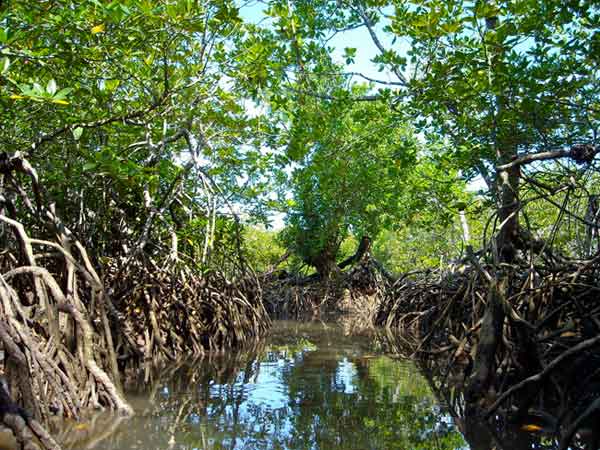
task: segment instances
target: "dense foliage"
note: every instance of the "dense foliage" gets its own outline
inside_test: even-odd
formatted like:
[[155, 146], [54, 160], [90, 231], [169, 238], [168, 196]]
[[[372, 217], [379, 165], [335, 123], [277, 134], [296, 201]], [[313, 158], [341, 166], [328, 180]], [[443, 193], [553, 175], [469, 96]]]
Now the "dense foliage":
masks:
[[[335, 262], [341, 242], [349, 235], [376, 237], [383, 228], [389, 229], [414, 213], [435, 223], [441, 212], [449, 224], [459, 189], [430, 184], [423, 190], [423, 178], [408, 171], [426, 153], [403, 114], [389, 106], [390, 91], [381, 91], [381, 101], [354, 103], [355, 98], [369, 96], [369, 88], [349, 81], [328, 53], [322, 33], [344, 17], [325, 21], [311, 5], [279, 6], [275, 1], [265, 12], [272, 25], [261, 26], [242, 22], [237, 5], [229, 2], [191, 2], [89, 1], [74, 6], [67, 2], [22, 2], [3, 9], [2, 48], [2, 139], [6, 152], [23, 151], [38, 171], [48, 197], [79, 238], [99, 257], [127, 256], [142, 250], [157, 255], [177, 252], [190, 263], [207, 263], [211, 253], [238, 246], [233, 220], [241, 211], [254, 222], [267, 220], [274, 209], [288, 213], [284, 242], [301, 260], [322, 270]], [[432, 189], [442, 194], [435, 202], [451, 203], [449, 211], [431, 207]], [[428, 159], [429, 175], [435, 178], [440, 173]]]
[[[409, 123], [416, 128], [440, 173], [454, 173], [465, 181], [482, 180], [488, 207], [497, 214], [491, 229], [502, 224], [498, 241], [501, 257], [510, 260], [519, 244], [519, 227], [523, 224], [535, 233], [531, 223], [520, 215], [541, 197], [552, 197], [564, 187], [564, 180], [571, 176], [576, 189], [588, 189], [586, 172], [579, 169], [593, 160], [598, 121], [597, 98], [599, 16], [593, 2], [525, 1], [431, 1], [417, 2], [376, 1], [344, 2], [345, 1], [271, 1], [265, 12], [270, 24], [259, 31], [260, 40], [254, 43], [269, 57], [261, 67], [265, 77], [256, 92], [279, 108], [282, 103], [293, 117], [300, 117], [308, 94], [325, 105], [331, 100], [352, 104], [357, 101], [378, 102], [395, 123]], [[343, 39], [345, 31], [362, 29], [362, 37], [372, 42], [377, 53], [365, 56], [383, 73], [380, 79], [339, 66], [323, 53], [333, 49], [329, 43], [333, 38]], [[345, 77], [348, 89], [329, 89], [323, 78]], [[346, 67], [351, 67], [363, 49], [347, 47], [344, 52]], [[371, 80], [370, 91], [359, 93], [355, 88], [357, 81]], [[426, 194], [432, 201], [443, 179]], [[557, 164], [552, 160], [569, 156], [572, 162]], [[556, 172], [549, 183], [546, 175], [549, 169]], [[404, 204], [414, 202], [415, 196], [409, 195]], [[551, 209], [561, 200], [550, 200]], [[455, 203], [445, 198], [445, 207]], [[414, 180], [418, 186], [426, 176]], [[546, 178], [541, 185], [534, 182]], [[463, 208], [454, 207], [455, 214]]]
[[341, 244], [350, 233], [356, 236], [377, 236], [384, 223], [391, 224], [401, 206], [397, 201], [397, 192], [402, 190], [408, 167], [415, 162], [416, 150], [416, 140], [405, 127], [388, 114], [385, 106], [380, 104], [352, 104], [312, 100], [294, 118], [293, 138], [288, 149], [304, 155], [300, 158], [296, 158], [298, 166], [292, 174], [293, 202], [288, 214], [288, 226], [284, 233], [287, 244], [309, 264], [323, 274], [327, 274], [335, 263]]
[[245, 33], [236, 9], [231, 2], [129, 1], [47, 2], [13, 2], [3, 8], [0, 35], [3, 55], [1, 97], [3, 105], [0, 133], [4, 152], [23, 152], [39, 173], [49, 199], [72, 228], [98, 256], [128, 255], [144, 250], [156, 255], [174, 251], [204, 262], [214, 246], [219, 227], [214, 215], [232, 216], [246, 203], [251, 210], [262, 191], [262, 171], [270, 153], [260, 154], [256, 151], [261, 131], [260, 117], [247, 115], [244, 96], [235, 94], [236, 79], [227, 75], [232, 61], [228, 53], [233, 41]]
[[[590, 302], [588, 287], [568, 281], [570, 291], [555, 289], [555, 279], [584, 276], [593, 285], [600, 246], [600, 195], [597, 171], [600, 83], [600, 10], [593, 0], [249, 0], [112, 0], [26, 0], [0, 3], [0, 295], [0, 312], [11, 319], [12, 335], [2, 328], [3, 349], [13, 350], [12, 378], [21, 380], [22, 399], [38, 418], [33, 395], [65, 385], [70, 395], [44, 407], [74, 415], [84, 403], [129, 410], [114, 384], [126, 361], [173, 356], [191, 349], [195, 353], [228, 347], [260, 335], [269, 325], [255, 268], [269, 276], [315, 270], [317, 276], [288, 278], [297, 285], [338, 272], [340, 260], [362, 245], [396, 273], [431, 267], [451, 268], [458, 257], [472, 265], [457, 276], [472, 297], [472, 318], [454, 320], [455, 334], [464, 337], [452, 358], [472, 344], [473, 370], [466, 401], [476, 406], [493, 385], [498, 360], [509, 374], [511, 367], [536, 372], [552, 360], [547, 351], [534, 367], [514, 360], [507, 342], [517, 336], [515, 348], [536, 349], [547, 337], [536, 336], [544, 326], [560, 327], [543, 316], [543, 307], [562, 301], [557, 292]], [[556, 309], [583, 343], [585, 308], [574, 299]], [[435, 288], [431, 297], [411, 283], [393, 286], [407, 290], [429, 321], [437, 311], [427, 302], [444, 297]], [[16, 377], [36, 364], [47, 369], [38, 377]], [[360, 36], [361, 46], [340, 45], [348, 33]], [[267, 228], [282, 215], [285, 225], [278, 233]], [[542, 297], [525, 303], [526, 287]], [[366, 73], [355, 70], [359, 59], [368, 61]], [[455, 294], [444, 314], [455, 313]], [[69, 369], [69, 360], [78, 361], [81, 370]], [[92, 351], [99, 341], [108, 351]], [[16, 351], [29, 348], [29, 360]], [[390, 317], [399, 312], [392, 300]], [[566, 337], [552, 329], [549, 336]]]
[[[529, 200], [560, 187], [560, 176], [545, 180], [543, 187], [532, 185], [521, 192], [520, 185], [551, 166], [535, 154], [593, 141], [597, 124], [598, 13], [591, 2], [523, 1], [382, 2], [274, 1], [241, 6], [233, 2], [137, 1], [89, 2], [75, 4], [57, 1], [11, 3], [3, 7], [1, 36], [2, 118], [0, 135], [6, 152], [24, 151], [48, 187], [49, 199], [97, 255], [130, 254], [153, 242], [155, 252], [177, 249], [196, 260], [208, 260], [219, 227], [215, 218], [243, 211], [262, 222], [275, 210], [288, 213], [285, 244], [309, 265], [326, 266], [336, 259], [340, 243], [349, 234], [375, 236], [411, 219], [438, 224], [456, 223], [460, 211], [479, 215], [481, 205], [465, 194], [463, 182], [479, 177], [486, 183], [485, 193], [498, 209], [499, 219], [517, 222], [516, 201], [527, 207]], [[369, 55], [385, 76], [380, 80], [347, 70], [364, 50], [346, 47], [344, 65], [332, 57], [330, 39], [348, 29], [363, 29], [363, 36], [373, 42], [377, 53]], [[507, 169], [506, 186], [497, 177], [495, 166], [533, 154], [540, 163], [521, 168], [520, 181], [515, 166]], [[573, 166], [553, 167], [575, 177], [575, 182], [593, 188]], [[240, 14], [250, 9], [261, 20], [245, 22]]]

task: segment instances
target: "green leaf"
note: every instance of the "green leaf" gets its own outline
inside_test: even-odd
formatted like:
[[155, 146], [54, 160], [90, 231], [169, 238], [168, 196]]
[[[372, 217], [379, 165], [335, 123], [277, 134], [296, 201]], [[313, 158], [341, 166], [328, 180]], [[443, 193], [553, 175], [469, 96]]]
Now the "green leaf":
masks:
[[34, 82], [31, 89], [32, 94], [36, 96], [42, 96], [45, 94], [45, 90], [39, 83], [35, 82]]
[[85, 163], [82, 170], [83, 172], [87, 172], [93, 170], [97, 167], [97, 164], [95, 163]]
[[73, 137], [77, 142], [81, 137], [83, 132], [83, 128], [81, 127], [77, 127], [72, 130]]
[[3, 75], [8, 72], [10, 65], [10, 60], [8, 57], [4, 57], [1, 64], [2, 69], [1, 70], [1, 74], [3, 74]]
[[344, 55], [347, 64], [350, 64], [354, 62], [356, 56], [357, 50], [356, 48], [346, 47], [344, 50]]
[[111, 79], [109, 80], [105, 80], [104, 85], [105, 83], [105, 88], [109, 91], [113, 91], [119, 87], [121, 81], [118, 79]]
[[33, 96], [34, 94], [30, 85], [23, 83], [21, 84], [19, 84], [18, 87], [21, 92], [24, 96]]
[[72, 93], [73, 88], [71, 88], [67, 87], [62, 89], [55, 94], [54, 97], [55, 100], [61, 100], [65, 98], [71, 91]]
[[54, 79], [50, 79], [48, 83], [46, 88], [46, 92], [51, 95], [54, 95], [56, 92], [57, 91], [57, 87], [56, 83]]

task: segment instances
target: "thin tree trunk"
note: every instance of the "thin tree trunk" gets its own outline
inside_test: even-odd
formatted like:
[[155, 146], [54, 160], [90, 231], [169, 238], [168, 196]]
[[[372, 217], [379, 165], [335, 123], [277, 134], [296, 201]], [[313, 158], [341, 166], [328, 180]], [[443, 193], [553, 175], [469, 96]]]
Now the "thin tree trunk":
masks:
[[351, 256], [345, 259], [345, 260], [338, 264], [339, 269], [343, 269], [350, 265], [354, 264], [360, 261], [364, 256], [370, 252], [371, 244], [371, 240], [369, 236], [363, 236], [360, 242], [356, 252]]
[[466, 215], [464, 210], [460, 210], [459, 213], [459, 217], [460, 219], [463, 236], [463, 238], [465, 245], [468, 245], [470, 241], [471, 237], [470, 236], [470, 231], [468, 222], [466, 218]]
[[[497, 258], [498, 270], [495, 279], [490, 282], [488, 299], [480, 333], [473, 373], [465, 394], [469, 409], [476, 407], [487, 395], [493, 383], [496, 373], [496, 357], [502, 337], [505, 314], [503, 306], [509, 296], [511, 282], [510, 275], [502, 269], [502, 265], [514, 262], [516, 251], [515, 246], [518, 235], [519, 187], [519, 167], [515, 166], [498, 170], [496, 176], [496, 182], [498, 197], [498, 219], [500, 226], [496, 239]], [[512, 131], [503, 128], [503, 117], [506, 107], [506, 99], [502, 92], [496, 96], [492, 111], [494, 122], [494, 143], [496, 147], [496, 166], [502, 166], [517, 157], [517, 148], [510, 136]], [[503, 48], [496, 42], [492, 41], [486, 48], [488, 60], [490, 90], [496, 90], [501, 81], [495, 76], [502, 62]], [[499, 24], [498, 16], [486, 19], [486, 34], [495, 32]]]

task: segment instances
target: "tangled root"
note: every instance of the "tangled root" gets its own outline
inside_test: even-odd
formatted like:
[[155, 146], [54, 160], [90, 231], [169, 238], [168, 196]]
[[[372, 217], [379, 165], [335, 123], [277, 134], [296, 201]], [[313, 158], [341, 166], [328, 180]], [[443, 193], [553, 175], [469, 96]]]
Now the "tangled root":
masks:
[[[482, 398], [479, 406], [489, 418], [500, 410], [508, 414], [524, 415], [530, 409], [544, 408], [544, 413], [553, 415], [572, 436], [582, 422], [599, 419], [600, 413], [596, 394], [600, 381], [600, 307], [597, 301], [600, 283], [599, 257], [587, 261], [571, 262], [562, 266], [523, 267], [518, 265], [502, 267], [501, 272], [495, 274], [494, 267], [470, 263], [461, 264], [449, 271], [426, 271], [401, 278], [388, 292], [377, 313], [376, 323], [400, 336], [402, 344], [399, 349], [404, 356], [415, 356], [430, 366], [434, 364], [443, 381], [462, 371], [462, 378], [467, 382], [479, 342], [485, 310], [495, 278], [501, 276], [510, 281], [506, 297], [500, 299], [505, 319], [500, 330], [501, 335], [493, 366], [491, 391], [496, 394]], [[563, 437], [562, 448], [566, 448], [570, 438]]]
[[139, 262], [129, 265], [125, 272], [116, 264], [111, 265], [107, 280], [113, 287], [114, 304], [122, 320], [122, 332], [116, 343], [118, 353], [125, 359], [129, 357], [135, 363], [151, 359], [157, 362], [167, 359], [174, 360], [183, 357], [197, 357], [208, 352], [221, 352], [225, 349], [243, 346], [259, 338], [269, 329], [270, 321], [262, 303], [261, 289], [257, 281], [249, 276], [234, 282], [227, 279], [224, 274], [214, 271], [199, 275], [183, 266], [167, 265], [162, 267], [150, 260], [143, 264]]
[[356, 324], [361, 324], [361, 328], [371, 328], [374, 317], [390, 283], [388, 276], [382, 269], [380, 264], [374, 259], [370, 257], [366, 257], [361, 260], [348, 271], [338, 273], [329, 280], [314, 279], [309, 282], [292, 277], [281, 280], [277, 279], [268, 279], [264, 281], [265, 286], [264, 299], [266, 309], [272, 317], [300, 319], [310, 317], [320, 317], [324, 315], [343, 315], [347, 318], [356, 318]]

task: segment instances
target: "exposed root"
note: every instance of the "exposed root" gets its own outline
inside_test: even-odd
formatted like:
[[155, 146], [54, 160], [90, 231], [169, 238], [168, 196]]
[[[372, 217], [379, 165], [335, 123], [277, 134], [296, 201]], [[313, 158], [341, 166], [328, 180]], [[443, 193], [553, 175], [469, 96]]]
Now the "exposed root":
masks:
[[113, 291], [114, 304], [122, 319], [122, 333], [117, 336], [116, 349], [121, 358], [136, 363], [150, 359], [156, 362], [200, 356], [208, 352], [220, 352], [226, 349], [247, 345], [262, 336], [269, 329], [270, 321], [262, 303], [261, 290], [257, 281], [250, 276], [234, 282], [230, 281], [220, 272], [210, 272], [200, 276], [181, 265], [159, 265], [148, 259], [145, 264], [130, 264], [125, 272], [116, 264], [111, 265], [107, 281], [114, 286]]
[[59, 446], [43, 427], [25, 411], [17, 405], [14, 402], [10, 397], [6, 383], [0, 383], [0, 404], [2, 407], [2, 423], [10, 429], [14, 435], [17, 445], [25, 450], [40, 450], [40, 445], [36, 442], [39, 442], [43, 448], [50, 450], [60, 450]]
[[[83, 408], [111, 408], [130, 415], [134, 412], [121, 395], [118, 384], [116, 360], [110, 346], [111, 330], [102, 326], [101, 318], [108, 302], [97, 274], [87, 263], [87, 256], [81, 247], [73, 246], [77, 253], [69, 253], [60, 243], [30, 239], [19, 222], [0, 216], [0, 220], [12, 226], [25, 253], [27, 265], [12, 268], [6, 266], [16, 259], [5, 253], [0, 278], [0, 313], [5, 319], [0, 325], [0, 340], [5, 350], [4, 372], [13, 390], [13, 398], [39, 420], [45, 420], [53, 413], [77, 418]], [[34, 252], [34, 246], [63, 250], [51, 256]], [[52, 271], [38, 265], [42, 260]]]
[[402, 353], [439, 366], [444, 379], [459, 376], [465, 384], [469, 381], [477, 348], [480, 344], [482, 326], [489, 296], [494, 294], [495, 279], [502, 277], [511, 281], [506, 296], [496, 299], [503, 309], [504, 322], [500, 324], [501, 338], [492, 367], [489, 388], [479, 394], [478, 405], [489, 417], [497, 417], [500, 409], [517, 421], [532, 409], [541, 409], [557, 418], [557, 429], [579, 421], [583, 414], [588, 422], [600, 418], [600, 409], [585, 411], [594, 401], [600, 386], [600, 360], [597, 356], [600, 345], [600, 309], [597, 299], [600, 283], [598, 257], [561, 266], [503, 266], [499, 272], [494, 267], [472, 260], [459, 265], [448, 271], [427, 271], [402, 278], [390, 289], [377, 314], [376, 323], [402, 335]]
[[287, 278], [280, 280], [272, 278], [265, 280], [265, 286], [264, 299], [267, 310], [272, 317], [301, 319], [329, 315], [343, 315], [355, 319], [354, 323], [360, 328], [372, 328], [373, 318], [379, 307], [379, 303], [383, 298], [389, 282], [377, 261], [370, 257], [366, 257], [348, 271], [337, 273], [328, 280], [321, 280], [315, 279], [309, 283], [300, 282], [295, 278]]
[[[104, 258], [106, 276], [102, 279], [83, 246], [55, 212], [53, 205], [45, 205], [36, 172], [21, 154], [0, 160], [0, 236], [3, 240], [0, 259], [0, 344], [4, 357], [0, 362], [0, 375], [4, 374], [12, 391], [0, 400], [0, 408], [10, 408], [13, 403], [47, 426], [49, 417], [54, 415], [78, 419], [86, 409], [110, 409], [130, 416], [134, 411], [123, 397], [120, 382], [120, 370], [147, 359], [163, 360], [201, 355], [248, 344], [264, 333], [270, 322], [263, 306], [260, 285], [239, 257], [236, 267], [243, 266], [237, 281], [233, 282], [217, 271], [202, 274], [183, 265], [174, 251], [157, 263], [137, 246], [134, 256]], [[35, 448], [32, 436], [37, 436], [39, 444], [48, 449], [58, 449], [51, 441], [42, 439], [43, 429], [39, 425], [23, 427], [20, 416], [5, 414], [1, 421], [12, 429], [21, 446]], [[35, 203], [29, 197], [28, 190], [33, 191]], [[146, 232], [141, 239], [146, 242], [150, 236]], [[21, 180], [24, 175], [30, 186]]]

